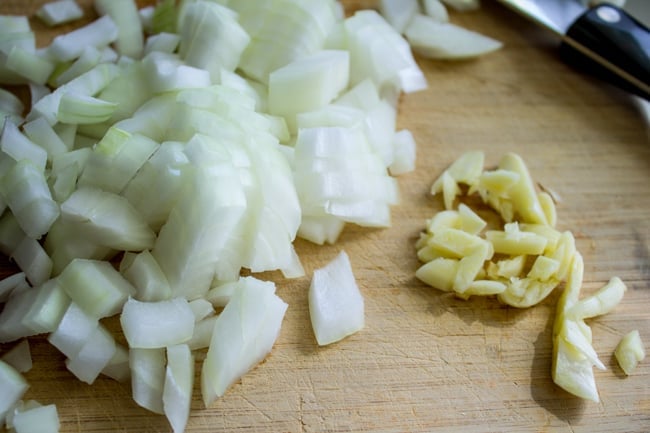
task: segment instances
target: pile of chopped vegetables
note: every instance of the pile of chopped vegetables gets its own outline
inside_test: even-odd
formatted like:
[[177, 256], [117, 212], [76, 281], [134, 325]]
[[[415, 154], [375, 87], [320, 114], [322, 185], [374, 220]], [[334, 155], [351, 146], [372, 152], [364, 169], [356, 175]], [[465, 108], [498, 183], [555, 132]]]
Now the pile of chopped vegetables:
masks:
[[[134, 1], [95, 0], [96, 19], [56, 38], [46, 47], [37, 47], [29, 19], [38, 18], [51, 27], [75, 21], [84, 15], [74, 0], [59, 0], [43, 5], [33, 17], [0, 15], [0, 84], [29, 87], [29, 105], [5, 89], [0, 90], [0, 252], [11, 259], [21, 271], [0, 281], [0, 343], [19, 342], [0, 360], [0, 421], [17, 432], [58, 431], [56, 406], [21, 400], [29, 386], [21, 374], [31, 366], [27, 336], [42, 335], [66, 357], [66, 367], [83, 382], [92, 383], [101, 375], [130, 382], [135, 403], [167, 417], [175, 433], [185, 430], [192, 396], [196, 350], [208, 350], [200, 372], [203, 401], [209, 405], [269, 353], [278, 335], [287, 305], [275, 294], [275, 283], [256, 279], [254, 273], [280, 269], [288, 278], [305, 275], [293, 243], [297, 236], [318, 244], [335, 243], [346, 224], [388, 228], [392, 206], [400, 202], [396, 176], [415, 169], [415, 137], [407, 130], [396, 130], [397, 97], [426, 88], [426, 79], [413, 57], [412, 49], [423, 56], [449, 59], [473, 57], [498, 49], [501, 43], [449, 23], [443, 2], [381, 0], [379, 10], [360, 10], [346, 17], [341, 3], [333, 0], [274, 0], [256, 1], [162, 0], [155, 5], [139, 9]], [[315, 335], [320, 345], [335, 342], [363, 327], [363, 300], [345, 253], [314, 274], [309, 301]], [[120, 345], [101, 320], [117, 314], [128, 346]], [[478, 6], [476, 1], [445, 1], [459, 10]], [[244, 268], [254, 276], [240, 277]]]

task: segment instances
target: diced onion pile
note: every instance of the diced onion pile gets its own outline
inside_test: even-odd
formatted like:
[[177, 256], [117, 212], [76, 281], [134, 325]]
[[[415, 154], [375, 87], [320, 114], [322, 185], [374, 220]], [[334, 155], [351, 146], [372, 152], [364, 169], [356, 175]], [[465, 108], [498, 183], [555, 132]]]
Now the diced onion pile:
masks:
[[[333, 0], [276, 0], [254, 1], [165, 0], [139, 10], [134, 1], [94, 0], [98, 19], [55, 38], [47, 47], [37, 47], [28, 16], [0, 16], [0, 84], [29, 86], [31, 98], [29, 107], [7, 90], [0, 90], [0, 252], [12, 259], [21, 271], [0, 281], [0, 344], [43, 333], [66, 357], [66, 368], [89, 385], [100, 375], [130, 382], [135, 403], [166, 416], [176, 433], [186, 429], [193, 387], [195, 350], [208, 349], [201, 370], [201, 390], [206, 406], [224, 393], [230, 385], [267, 355], [277, 338], [287, 305], [275, 294], [275, 284], [239, 274], [280, 269], [288, 278], [305, 275], [292, 241], [298, 236], [318, 244], [335, 243], [346, 223], [375, 227], [390, 227], [390, 207], [400, 202], [396, 176], [415, 169], [415, 140], [408, 130], [395, 130], [399, 94], [422, 90], [428, 85], [412, 54], [412, 45], [424, 56], [458, 58], [478, 56], [501, 46], [488, 38], [437, 22], [447, 12], [442, 3], [381, 1], [381, 12], [363, 9], [346, 18], [341, 4]], [[346, 255], [316, 273], [309, 303], [319, 344], [329, 344], [363, 328], [363, 302]], [[0, 361], [0, 420], [18, 432], [59, 431], [57, 408], [21, 400], [28, 386], [20, 373], [30, 369], [29, 347], [24, 339]], [[59, 0], [44, 5], [34, 15], [50, 27], [80, 19], [82, 11], [73, 0]], [[118, 314], [128, 347], [120, 345], [101, 320]], [[441, 33], [438, 39], [426, 37], [433, 30]], [[348, 303], [349, 310], [341, 311], [337, 302]]]
[[[416, 277], [433, 288], [452, 293], [463, 299], [476, 295], [488, 296], [495, 295], [502, 303], [519, 308], [531, 307], [543, 301], [555, 288], [564, 282], [564, 290], [557, 303], [553, 334], [552, 378], [555, 383], [574, 395], [597, 402], [599, 398], [593, 368], [605, 369], [592, 345], [592, 330], [584, 320], [611, 312], [620, 301], [627, 289], [621, 278], [614, 277], [596, 293], [580, 299], [584, 268], [582, 255], [577, 251], [573, 234], [569, 231], [560, 232], [555, 228], [557, 217], [554, 199], [548, 192], [538, 191], [523, 158], [511, 152], [503, 156], [495, 169], [484, 169], [485, 154], [479, 150], [462, 154], [432, 185], [431, 194], [442, 194], [445, 209], [430, 219], [416, 244], [418, 258], [424, 263], [416, 272]], [[625, 336], [616, 352], [621, 368], [629, 375], [645, 354], [638, 332]], [[486, 221], [457, 197], [477, 194], [481, 202], [493, 209], [504, 223], [502, 229], [491, 228]]]

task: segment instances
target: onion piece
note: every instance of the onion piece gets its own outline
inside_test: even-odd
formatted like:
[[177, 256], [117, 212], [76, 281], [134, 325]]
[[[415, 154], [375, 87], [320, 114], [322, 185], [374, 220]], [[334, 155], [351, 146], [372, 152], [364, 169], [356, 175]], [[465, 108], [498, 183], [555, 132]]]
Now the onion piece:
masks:
[[[165, 274], [175, 296], [183, 296], [191, 300], [203, 296], [209, 289], [219, 262], [228, 259], [222, 254], [231, 239], [231, 233], [239, 227], [247, 207], [245, 195], [237, 172], [228, 161], [217, 164], [208, 162], [205, 154], [204, 166], [188, 167], [186, 174], [186, 187], [160, 231], [152, 252]], [[229, 269], [229, 273], [239, 273], [239, 268], [236, 264]]]
[[392, 140], [394, 152], [393, 162], [389, 166], [390, 175], [396, 176], [411, 172], [415, 170], [416, 156], [416, 143], [412, 133], [406, 128], [395, 133]]
[[345, 20], [345, 26], [348, 38], [348, 43], [347, 47], [350, 53], [350, 83], [355, 85], [368, 78], [372, 79], [377, 88], [381, 89], [395, 85], [407, 93], [417, 91], [426, 88], [426, 79], [414, 59], [409, 44], [378, 12], [371, 10], [361, 10]]
[[79, 187], [88, 186], [119, 194], [138, 171], [158, 148], [158, 143], [145, 136], [138, 134], [133, 134], [113, 126], [94, 147], [84, 167], [78, 183]]
[[145, 56], [153, 52], [162, 52], [170, 54], [174, 53], [177, 49], [180, 43], [181, 38], [179, 34], [163, 32], [162, 33], [152, 34], [146, 39], [144, 47], [144, 54]]
[[188, 65], [208, 71], [213, 82], [217, 82], [222, 68], [233, 72], [239, 63], [242, 54], [250, 42], [251, 38], [238, 22], [236, 13], [232, 10], [217, 3], [204, 0], [185, 3], [179, 25], [180, 42], [179, 53]]
[[119, 1], [109, 0], [94, 0], [94, 7], [100, 15], [110, 16], [118, 30], [116, 39], [114, 43], [116, 50], [122, 55], [137, 59], [142, 56], [144, 47], [144, 41], [143, 30], [136, 3], [132, 0], [123, 0]]
[[0, 303], [4, 303], [11, 295], [14, 290], [19, 286], [28, 285], [24, 272], [19, 272], [3, 278], [0, 282]]
[[47, 51], [49, 56], [56, 61], [63, 62], [77, 58], [82, 54], [86, 46], [92, 45], [98, 48], [105, 46], [115, 41], [118, 37], [119, 30], [112, 18], [106, 15], [80, 28], [56, 37], [48, 47]]
[[135, 293], [135, 289], [109, 262], [83, 259], [74, 259], [63, 270], [58, 278], [59, 283], [63, 289], [77, 305], [93, 317], [100, 318], [108, 317], [120, 312], [128, 297]]
[[55, 86], [59, 87], [69, 82], [75, 78], [88, 71], [94, 67], [102, 61], [103, 51], [89, 44], [82, 53], [69, 67], [59, 74], [52, 78]]
[[3, 120], [0, 122], [4, 123], [4, 119], [7, 115], [13, 123], [18, 124], [22, 123], [22, 114], [24, 110], [24, 105], [22, 101], [18, 98], [11, 92], [0, 88], [0, 115]]
[[56, 278], [52, 278], [36, 289], [37, 293], [29, 309], [22, 318], [21, 323], [37, 334], [53, 332], [58, 326], [70, 304], [71, 300], [63, 290]]
[[94, 333], [99, 326], [99, 322], [97, 318], [90, 315], [73, 302], [71, 302], [66, 310], [57, 327], [48, 337], [48, 341], [68, 358], [76, 356]]
[[340, 50], [322, 50], [313, 55], [301, 58], [287, 65], [272, 72], [269, 77], [269, 110], [272, 114], [284, 116], [291, 131], [296, 131], [296, 114], [324, 106], [333, 100], [347, 87], [349, 79], [349, 52]]
[[275, 294], [275, 285], [271, 282], [264, 282], [251, 277], [244, 277], [239, 280], [239, 286], [224, 309], [216, 319], [209, 349], [202, 368], [201, 377], [201, 387], [204, 403], [207, 407], [218, 397], [223, 395], [228, 387], [262, 360], [270, 351], [279, 334], [281, 323], [288, 305]]
[[27, 390], [29, 385], [20, 373], [15, 368], [0, 359], [0, 388], [2, 389], [2, 393], [0, 393], [0, 424], [3, 424], [8, 413], [18, 402]]
[[49, 230], [53, 223], [59, 216], [60, 212], [58, 204], [53, 200], [48, 186], [46, 182], [44, 172], [28, 160], [24, 159], [15, 164], [5, 175], [0, 186], [0, 191], [25, 234], [31, 238], [38, 239]]
[[120, 382], [125, 382], [130, 379], [131, 373], [129, 365], [129, 350], [122, 345], [116, 344], [115, 351], [108, 363], [100, 373]]
[[424, 14], [440, 22], [449, 22], [449, 17], [447, 9], [444, 4], [441, 0], [423, 0], [423, 10]]
[[83, 10], [78, 5], [75, 0], [58, 0], [54, 1], [50, 1], [42, 5], [37, 11], [35, 15], [48, 26], [55, 26], [70, 22], [83, 17]]
[[186, 299], [178, 297], [168, 300], [153, 302], [141, 302], [131, 298], [125, 304], [120, 317], [120, 321], [125, 336], [130, 348], [152, 349], [166, 347], [182, 343], [188, 341], [192, 336], [195, 321], [193, 312]]
[[65, 92], [60, 98], [57, 114], [57, 120], [62, 123], [85, 124], [91, 124], [100, 123], [110, 119], [117, 107], [117, 104], [82, 94], [78, 94], [71, 92]]
[[59, 433], [60, 424], [57, 409], [54, 404], [50, 404], [16, 410], [13, 416], [12, 422], [13, 428], [16, 433]]
[[185, 429], [188, 420], [191, 403], [194, 378], [194, 358], [188, 346], [182, 344], [168, 347], [166, 351], [167, 355], [167, 362], [162, 400], [164, 413], [171, 425], [174, 433], [182, 433]]
[[130, 348], [129, 353], [129, 365], [131, 373], [131, 383], [132, 395], [135, 402], [142, 407], [159, 414], [164, 414], [163, 397], [163, 393], [165, 378], [165, 348], [149, 349]]
[[98, 325], [83, 344], [78, 352], [68, 356], [65, 363], [67, 368], [80, 380], [91, 385], [102, 371], [106, 368], [116, 352], [116, 344], [112, 336], [109, 332], [102, 324]]
[[49, 278], [51, 274], [53, 266], [53, 262], [38, 241], [26, 236], [17, 246], [10, 256], [25, 274], [28, 281], [34, 286], [38, 286], [46, 282]]
[[54, 70], [55, 65], [44, 57], [40, 56], [34, 51], [24, 49], [18, 46], [14, 46], [7, 56], [4, 67], [24, 77], [29, 81], [41, 85], [45, 84]]
[[414, 52], [428, 58], [445, 59], [465, 59], [480, 56], [497, 50], [502, 47], [502, 43], [494, 39], [448, 22], [441, 22], [429, 16], [419, 14], [414, 17], [405, 31], [405, 35]]
[[141, 301], [159, 301], [170, 298], [172, 293], [168, 282], [158, 263], [147, 249], [139, 253], [126, 252], [124, 255], [119, 267], [120, 272], [136, 289], [135, 298]]
[[98, 244], [118, 250], [139, 251], [153, 247], [155, 239], [155, 234], [148, 226], [141, 216], [124, 197], [95, 188], [81, 187], [74, 191], [61, 206], [61, 217], [62, 221], [74, 224], [80, 232]]
[[379, 11], [397, 32], [402, 33], [405, 29], [410, 21], [420, 10], [419, 0], [381, 0], [379, 3]]
[[348, 336], [361, 330], [364, 326], [364, 301], [355, 280], [349, 259], [345, 252], [341, 251], [337, 257], [325, 266], [314, 271], [309, 292], [309, 308], [311, 321], [315, 336], [319, 345], [327, 345], [339, 341]]
[[54, 156], [67, 152], [71, 150], [61, 139], [49, 123], [44, 118], [38, 118], [23, 125], [23, 132], [30, 140], [47, 151], [48, 160], [52, 160]]
[[16, 162], [25, 159], [29, 160], [38, 168], [44, 170], [47, 162], [47, 151], [30, 140], [24, 135], [20, 131], [15, 123], [11, 119], [7, 118], [3, 124], [2, 133], [0, 137], [0, 157], [5, 158], [9, 157]]

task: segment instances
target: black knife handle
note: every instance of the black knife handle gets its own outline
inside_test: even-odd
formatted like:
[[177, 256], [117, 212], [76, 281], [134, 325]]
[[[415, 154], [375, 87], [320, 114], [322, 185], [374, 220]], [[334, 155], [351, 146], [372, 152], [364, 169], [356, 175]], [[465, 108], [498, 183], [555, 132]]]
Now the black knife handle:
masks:
[[[650, 101], [650, 30], [644, 25], [621, 9], [612, 5], [603, 4], [587, 10], [568, 30], [560, 48], [560, 54], [564, 61], [607, 82]], [[586, 54], [584, 47], [590, 52]]]

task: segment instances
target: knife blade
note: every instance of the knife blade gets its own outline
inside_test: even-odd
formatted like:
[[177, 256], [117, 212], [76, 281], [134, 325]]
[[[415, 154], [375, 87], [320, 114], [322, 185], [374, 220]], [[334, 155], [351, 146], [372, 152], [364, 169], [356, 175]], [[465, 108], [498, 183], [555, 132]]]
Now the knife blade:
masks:
[[[503, 4], [555, 33], [561, 38], [560, 55], [564, 61], [605, 81], [650, 101], [650, 28], [639, 19], [613, 4], [602, 3], [591, 7], [586, 6], [584, 0], [498, 0]], [[629, 1], [636, 8], [638, 17], [644, 16], [639, 11], [649, 14], [650, 1]]]

